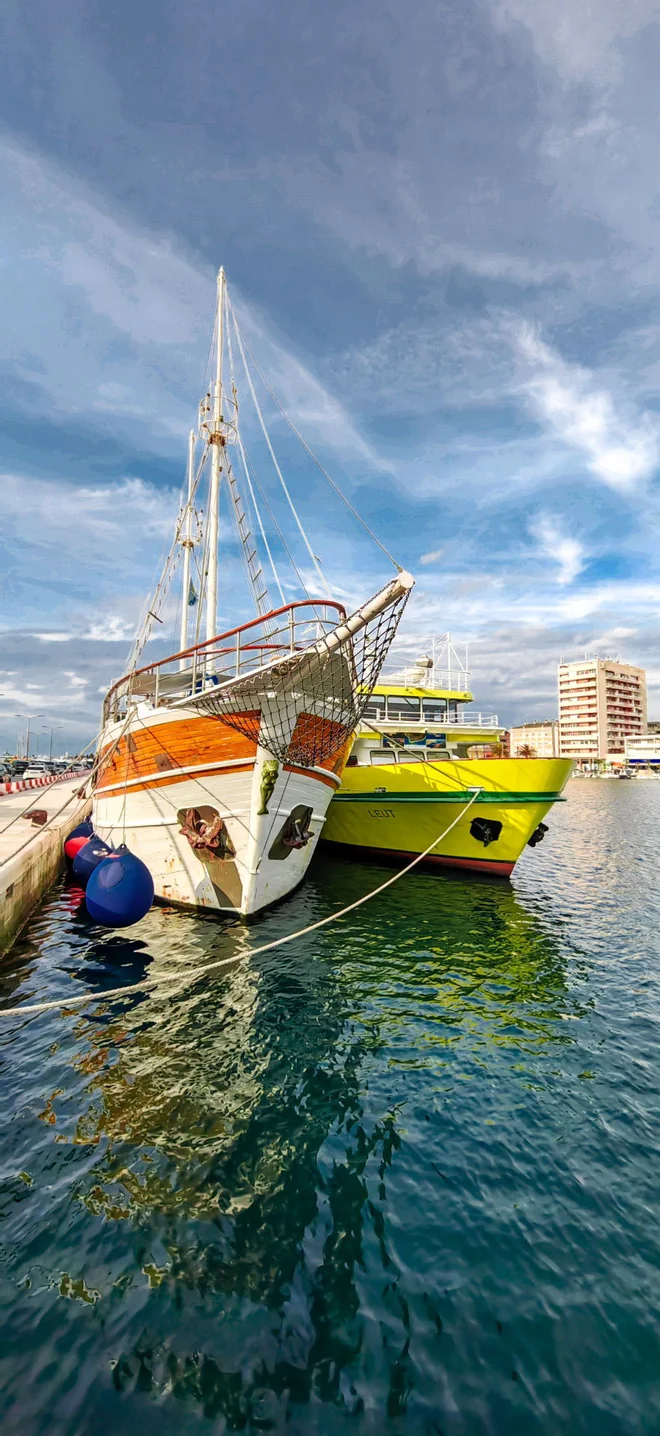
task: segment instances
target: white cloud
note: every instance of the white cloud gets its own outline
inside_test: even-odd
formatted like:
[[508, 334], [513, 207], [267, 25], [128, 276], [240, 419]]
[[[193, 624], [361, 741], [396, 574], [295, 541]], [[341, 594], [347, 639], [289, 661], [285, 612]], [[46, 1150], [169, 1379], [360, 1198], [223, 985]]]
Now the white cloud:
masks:
[[657, 467], [660, 454], [660, 432], [657, 421], [648, 414], [637, 417], [618, 411], [611, 394], [597, 385], [592, 374], [583, 367], [566, 363], [557, 352], [542, 340], [529, 324], [521, 324], [517, 332], [517, 344], [520, 358], [530, 377], [524, 379], [521, 387], [535, 416], [549, 433], [584, 457], [589, 472], [613, 488], [624, 492], [640, 481], [650, 478]]
[[135, 631], [135, 624], [115, 614], [106, 613], [101, 620], [92, 623], [83, 636], [93, 641], [99, 642], [118, 641], [127, 641], [132, 638]]
[[442, 557], [444, 551], [442, 548], [428, 552], [420, 556], [420, 563], [424, 565], [434, 564], [436, 562]]
[[[139, 554], [147, 541], [161, 541], [172, 533], [180, 497], [177, 491], [149, 484], [137, 477], [125, 478], [117, 483], [81, 485], [4, 473], [1, 478], [3, 518], [19, 543], [79, 557], [86, 564], [92, 556], [101, 566], [115, 565], [119, 557]], [[38, 513], [39, 523], [34, 525]]]
[[640, 621], [657, 623], [660, 617], [660, 584], [656, 582], [641, 583], [630, 581], [608, 581], [577, 593], [561, 601], [558, 608], [558, 618], [571, 621], [580, 621], [603, 609], [618, 617], [638, 617]]
[[[525, 289], [545, 286], [553, 282], [580, 281], [592, 271], [592, 257], [577, 260], [549, 251], [546, 256], [531, 256], [518, 252], [518, 236], [513, 235], [501, 246], [492, 243], [492, 233], [483, 233], [483, 244], [467, 241], [476, 226], [457, 225], [455, 212], [449, 216], [434, 184], [439, 157], [434, 153], [428, 169], [415, 151], [418, 135], [415, 125], [411, 130], [397, 130], [397, 141], [404, 154], [393, 158], [389, 150], [355, 150], [352, 146], [337, 155], [331, 174], [315, 162], [292, 169], [285, 161], [281, 167], [282, 179], [292, 199], [314, 213], [315, 220], [342, 240], [351, 250], [364, 250], [368, 256], [383, 255], [395, 271], [413, 264], [420, 275], [431, 279], [459, 269], [478, 280], [501, 281]], [[494, 188], [487, 209], [502, 199]], [[459, 238], [447, 238], [447, 228], [459, 229]], [[465, 205], [469, 211], [473, 200], [466, 192]]]
[[556, 580], [559, 585], [564, 586], [573, 583], [584, 567], [585, 552], [583, 544], [577, 539], [566, 534], [557, 520], [548, 514], [540, 514], [530, 525], [530, 530], [539, 543], [542, 551], [558, 563]]
[[589, 4], [586, 0], [555, 0], [551, 6], [544, 0], [494, 0], [492, 7], [493, 18], [503, 26], [523, 26], [529, 34], [538, 57], [545, 63], [553, 67], [565, 82], [572, 83], [588, 80], [600, 86], [610, 85], [619, 77], [622, 63], [622, 43], [648, 24], [658, 20], [656, 0], [601, 0]]

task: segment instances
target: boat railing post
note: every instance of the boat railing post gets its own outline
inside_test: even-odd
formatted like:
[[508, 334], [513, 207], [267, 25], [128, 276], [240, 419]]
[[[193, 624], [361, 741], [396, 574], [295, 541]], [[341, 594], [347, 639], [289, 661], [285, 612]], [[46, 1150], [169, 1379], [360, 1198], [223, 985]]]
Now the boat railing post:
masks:
[[157, 667], [155, 677], [155, 684], [154, 707], [157, 708], [159, 703], [159, 689], [160, 669]]
[[289, 614], [290, 642], [290, 652], [293, 653], [295, 649], [295, 626], [294, 611], [292, 607]]
[[241, 652], [240, 639], [240, 632], [236, 634], [236, 665], [235, 672], [237, 677], [239, 676], [240, 672]]

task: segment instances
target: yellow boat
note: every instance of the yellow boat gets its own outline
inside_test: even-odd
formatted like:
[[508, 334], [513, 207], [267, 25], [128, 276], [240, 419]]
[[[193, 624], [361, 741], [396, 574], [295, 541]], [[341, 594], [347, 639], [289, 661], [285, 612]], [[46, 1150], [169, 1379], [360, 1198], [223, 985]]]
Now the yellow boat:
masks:
[[450, 833], [424, 861], [434, 866], [451, 866], [508, 877], [526, 845], [536, 846], [547, 830], [543, 819], [560, 797], [574, 765], [566, 758], [501, 757], [503, 731], [494, 714], [475, 713], [466, 706], [472, 701], [467, 667], [450, 667], [458, 660], [449, 634], [440, 641], [442, 658], [451, 665], [437, 684], [437, 660], [424, 657], [398, 681], [385, 681], [374, 688], [339, 787], [330, 805], [322, 839], [354, 855], [408, 861], [422, 852], [456, 822]]

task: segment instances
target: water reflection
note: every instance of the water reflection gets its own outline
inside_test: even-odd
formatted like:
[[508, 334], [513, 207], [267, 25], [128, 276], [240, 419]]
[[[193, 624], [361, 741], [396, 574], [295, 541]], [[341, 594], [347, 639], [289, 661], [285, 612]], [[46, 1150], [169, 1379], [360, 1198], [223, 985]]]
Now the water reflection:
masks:
[[[567, 985], [568, 945], [506, 885], [434, 875], [411, 876], [339, 927], [326, 929], [289, 948], [251, 958], [254, 947], [348, 902], [382, 881], [382, 871], [327, 861], [297, 898], [252, 929], [198, 923], [178, 913], [155, 910], [132, 938], [102, 933], [76, 914], [66, 893], [43, 914], [23, 945], [32, 989], [41, 974], [47, 990], [60, 989], [64, 974], [101, 988], [176, 964], [190, 968], [221, 956], [238, 956], [237, 965], [197, 977], [177, 994], [168, 989], [28, 1027], [22, 1038], [43, 1052], [43, 1032], [49, 1032], [48, 1086], [39, 1083], [38, 1140], [25, 1116], [26, 1167], [34, 1213], [13, 1253], [13, 1271], [41, 1291], [54, 1334], [97, 1310], [111, 1333], [112, 1388], [124, 1397], [122, 1431], [139, 1423], [143, 1394], [175, 1400], [232, 1430], [267, 1429], [292, 1409], [344, 1411], [358, 1417], [367, 1403], [393, 1420], [423, 1391], [424, 1353], [443, 1327], [433, 1269], [418, 1291], [410, 1272], [428, 1265], [424, 1251], [402, 1252], [407, 1204], [435, 1228], [441, 1206], [449, 1228], [463, 1220], [464, 1158], [451, 1156], [453, 1136], [440, 1104], [450, 1087], [482, 1070], [495, 1079], [502, 1059], [526, 1081], [551, 1045], [562, 1050], [572, 1041], [570, 1018], [586, 1010]], [[91, 1374], [105, 1364], [106, 1338], [91, 1342], [80, 1327], [80, 1360]], [[23, 1337], [14, 1380], [27, 1379], [38, 1359], [34, 1344]], [[464, 1104], [464, 1121], [492, 1120], [469, 1106], [484, 1101], [477, 1087]], [[42, 1391], [41, 1421], [58, 1386], [56, 1369]], [[53, 1164], [59, 1172], [57, 1201], [51, 1198]], [[410, 1163], [422, 1165], [411, 1187]]]

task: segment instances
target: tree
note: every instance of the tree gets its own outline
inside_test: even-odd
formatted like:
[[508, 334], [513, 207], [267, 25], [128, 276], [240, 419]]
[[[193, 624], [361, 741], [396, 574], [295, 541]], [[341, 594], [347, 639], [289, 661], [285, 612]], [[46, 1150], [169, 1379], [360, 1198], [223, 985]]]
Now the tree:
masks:
[[517, 748], [516, 756], [527, 759], [536, 758], [537, 754], [535, 748], [529, 744], [525, 743]]

